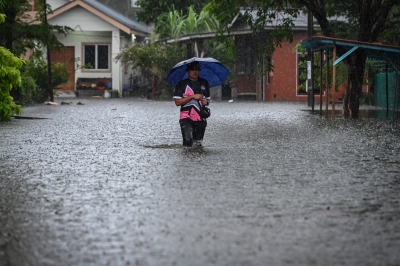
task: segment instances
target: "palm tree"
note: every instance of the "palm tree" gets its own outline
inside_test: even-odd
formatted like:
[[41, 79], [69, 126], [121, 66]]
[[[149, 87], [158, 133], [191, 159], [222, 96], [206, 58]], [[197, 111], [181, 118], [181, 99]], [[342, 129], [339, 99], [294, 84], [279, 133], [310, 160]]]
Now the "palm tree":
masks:
[[182, 13], [182, 12], [177, 11], [173, 5], [172, 10], [171, 9], [168, 13], [164, 13], [160, 15], [159, 20], [156, 25], [155, 27], [155, 31], [159, 36], [160, 39], [170, 37], [176, 38], [182, 35], [183, 30], [185, 26], [185, 17]]
[[188, 15], [185, 21], [184, 25], [183, 34], [190, 34], [207, 32], [211, 32], [217, 30], [219, 26], [219, 23], [215, 18], [211, 17], [209, 13], [203, 10], [199, 15], [194, 11], [193, 7], [190, 6], [188, 10]]
[[155, 27], [155, 31], [161, 39], [169, 37], [176, 38], [183, 35], [190, 34], [207, 32], [211, 32], [218, 29], [219, 25], [218, 21], [215, 18], [211, 17], [209, 13], [203, 10], [199, 15], [195, 12], [191, 5], [188, 9], [188, 15], [184, 16], [182, 12], [176, 11], [173, 5], [172, 9], [167, 13], [163, 13], [160, 17]]

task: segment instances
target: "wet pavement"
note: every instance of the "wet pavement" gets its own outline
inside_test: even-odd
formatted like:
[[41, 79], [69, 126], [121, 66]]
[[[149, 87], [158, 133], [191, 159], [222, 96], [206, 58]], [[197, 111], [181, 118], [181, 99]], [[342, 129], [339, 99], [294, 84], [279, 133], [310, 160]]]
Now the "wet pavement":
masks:
[[[178, 118], [178, 109], [173, 103], [131, 98], [121, 99], [76, 99], [67, 99], [70, 105], [49, 106], [43, 105], [25, 108], [24, 116], [43, 118], [39, 120], [19, 119], [0, 123], [0, 265], [273, 265], [400, 265], [400, 130], [393, 127], [393, 120], [362, 117], [358, 120], [346, 120], [338, 116], [333, 120], [311, 113], [305, 103], [215, 102], [211, 104], [212, 115], [209, 119], [203, 148], [182, 148]], [[85, 105], [75, 105], [79, 100]]]

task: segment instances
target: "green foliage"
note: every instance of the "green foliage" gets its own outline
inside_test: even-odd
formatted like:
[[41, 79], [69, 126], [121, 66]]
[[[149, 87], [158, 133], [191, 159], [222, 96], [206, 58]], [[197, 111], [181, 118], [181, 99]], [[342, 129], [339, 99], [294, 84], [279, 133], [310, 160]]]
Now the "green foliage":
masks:
[[[309, 9], [310, 5], [315, 7], [314, 13], [317, 13], [318, 22], [322, 27], [322, 34], [326, 36], [333, 36], [327, 33], [334, 33], [335, 37], [363, 41], [374, 42], [378, 40], [387, 44], [400, 45], [400, 32], [398, 26], [400, 22], [400, 1], [367, 1], [366, 3], [354, 1], [325, 1], [325, 5], [320, 5], [316, 0], [312, 1], [307, 1], [303, 0], [298, 2], [305, 4]], [[328, 24], [330, 29], [323, 25], [320, 14], [324, 11], [329, 19]], [[348, 21], [343, 21], [344, 17]], [[306, 2], [312, 2], [307, 5]]]
[[[46, 23], [28, 23], [37, 18], [29, 17], [27, 11], [31, 11], [32, 8], [28, 0], [3, 0], [3, 6], [0, 5], [0, 13], [2, 13], [6, 16], [4, 23], [0, 24], [0, 41], [0, 45], [7, 48], [15, 54], [19, 55], [25, 53], [26, 48], [34, 49], [40, 43], [53, 47], [63, 46], [51, 32], [55, 31], [64, 35], [73, 30], [71, 28], [64, 26], [50, 25]], [[44, 21], [44, 7], [41, 6], [43, 1], [39, 1], [41, 11], [39, 13], [39, 21]], [[50, 6], [46, 5], [46, 14], [51, 12]]]
[[170, 37], [176, 38], [182, 35], [192, 34], [197, 33], [212, 32], [217, 30], [219, 26], [219, 22], [213, 17], [207, 11], [203, 10], [198, 15], [194, 9], [192, 5], [188, 9], [187, 15], [183, 15], [183, 12], [176, 10], [174, 6], [172, 6], [172, 10], [166, 13], [161, 14], [158, 21], [155, 26], [155, 31], [159, 36], [160, 39]]
[[235, 69], [235, 58], [236, 58], [234, 50], [234, 37], [224, 38], [222, 42], [218, 38], [214, 39], [204, 40], [204, 46], [206, 47], [204, 57], [211, 57], [216, 59], [222, 63], [226, 67], [231, 71], [231, 76], [230, 74], [226, 82], [233, 82], [236, 77], [234, 69]]
[[360, 102], [362, 104], [373, 105], [374, 103], [374, 94], [372, 93], [364, 93], [361, 95]]
[[198, 33], [211, 32], [217, 30], [219, 27], [219, 22], [213, 17], [212, 17], [208, 11], [204, 10], [201, 11], [200, 14], [197, 14], [192, 5], [188, 9], [188, 14], [185, 20], [184, 29], [183, 34], [189, 34]]
[[[279, 46], [284, 40], [292, 41], [292, 36], [291, 29], [293, 25], [293, 21], [298, 15], [300, 11], [312, 11], [314, 17], [317, 21], [321, 34], [330, 37], [339, 37], [372, 42], [377, 41], [379, 37], [383, 37], [385, 32], [391, 32], [390, 36], [394, 38], [398, 36], [398, 25], [400, 18], [399, 4], [394, 1], [386, 1], [383, 5], [378, 5], [374, 2], [365, 3], [350, 1], [343, 1], [295, 0], [291, 1], [281, 0], [255, 0], [251, 1], [241, 0], [212, 0], [205, 8], [225, 26], [229, 25], [237, 14], [241, 7], [246, 7], [243, 9], [243, 19], [248, 23], [255, 34], [260, 34], [268, 23], [271, 27], [271, 22], [284, 14], [284, 18], [274, 26], [274, 30], [269, 32], [268, 37], [260, 54], [270, 55], [275, 51], [275, 47]], [[253, 10], [257, 15], [253, 16]], [[226, 27], [224, 31], [230, 31]]]
[[[183, 12], [177, 10], [172, 6], [172, 10], [167, 13], [163, 13], [156, 25], [155, 30], [161, 39], [162, 38], [171, 37], [176, 38], [182, 35], [216, 31], [219, 27], [219, 21], [212, 17], [208, 11], [202, 10], [198, 15], [191, 5], [188, 9], [187, 15], [183, 15]], [[232, 37], [222, 39], [218, 38], [208, 40], [204, 40], [205, 57], [213, 57], [218, 59], [222, 63], [230, 69], [234, 68], [235, 57], [234, 48], [234, 38]], [[235, 75], [231, 75], [231, 80]]]
[[21, 85], [19, 89], [19, 101], [22, 106], [26, 106], [26, 105], [34, 103], [34, 101], [37, 91], [37, 86], [34, 79], [30, 76], [22, 75], [22, 80]]
[[399, 28], [400, 22], [400, 3], [399, 3], [392, 9], [389, 15], [388, 20], [388, 24], [390, 24], [390, 26], [388, 26], [387, 30], [382, 33], [382, 37], [384, 41], [388, 44], [400, 46], [400, 26]]
[[[323, 91], [327, 88], [326, 81], [326, 75], [328, 75], [328, 87], [330, 88], [332, 85], [332, 74], [333, 62], [331, 57], [332, 53], [330, 54], [329, 67], [328, 66], [329, 71], [327, 74], [326, 69], [326, 61], [323, 61], [322, 70], [322, 79], [321, 81], [320, 68], [320, 63], [321, 57], [320, 53], [314, 53], [313, 62], [314, 66], [313, 71], [314, 71], [313, 75], [315, 87], [313, 91], [318, 92], [321, 88]], [[346, 65], [341, 61], [336, 67], [336, 84], [335, 91], [338, 91], [339, 86], [343, 85], [347, 82], [348, 76], [348, 71]], [[307, 69], [307, 49], [303, 49], [299, 43], [296, 47], [296, 51], [300, 53], [300, 59], [304, 58], [304, 60], [300, 60], [298, 64], [300, 69]], [[298, 91], [304, 93], [306, 92], [307, 71], [302, 71], [299, 76], [300, 80], [304, 80], [304, 82], [298, 84]]]
[[165, 45], [158, 43], [152, 42], [148, 44], [139, 44], [126, 48], [115, 58], [133, 69], [139, 69], [145, 74], [150, 74], [154, 73], [154, 68], [159, 67], [162, 69], [170, 69], [175, 65], [178, 60], [183, 59], [180, 55], [181, 53], [176, 45]]
[[19, 69], [23, 64], [23, 59], [19, 58], [12, 54], [9, 50], [5, 48], [0, 46], [0, 120], [5, 121], [9, 121], [12, 115], [22, 113], [22, 109], [21, 106], [15, 104], [12, 97], [10, 96], [10, 92], [13, 87], [18, 87], [21, 83], [21, 77]]
[[[35, 81], [36, 87], [31, 86], [22, 88], [26, 95], [32, 96], [32, 101], [37, 102], [41, 102], [45, 101], [49, 99], [48, 82], [48, 70], [47, 63], [41, 58], [33, 58], [29, 60], [24, 68], [24, 76], [31, 77]], [[69, 74], [67, 70], [67, 65], [60, 63], [52, 63], [52, 83], [53, 89], [60, 85], [67, 82], [69, 78]], [[26, 101], [30, 101], [27, 98]]]
[[[336, 67], [336, 86], [335, 90], [337, 91], [339, 86], [343, 85], [347, 82], [348, 78], [348, 70], [346, 66], [343, 62], [340, 62]], [[329, 68], [332, 69], [332, 66]]]
[[119, 91], [115, 89], [114, 88], [111, 92], [112, 97], [114, 98], [118, 98], [119, 96]]
[[[298, 67], [299, 71], [298, 76], [299, 74], [298, 80], [299, 78], [298, 91], [300, 93], [306, 93], [307, 85], [306, 80], [307, 82], [307, 58], [306, 49], [302, 48], [300, 44], [298, 44], [295, 49], [299, 54], [300, 55], [299, 58]], [[314, 72], [314, 77], [316, 76], [316, 72]]]
[[82, 69], [93, 69], [93, 67], [90, 63], [84, 64], [86, 65], [81, 65], [81, 59], [82, 58], [78, 57], [74, 59], [75, 63], [75, 71]]
[[32, 59], [27, 62], [26, 69], [25, 67], [24, 72], [27, 76], [31, 76], [35, 82], [37, 86], [36, 87], [36, 91], [33, 95], [33, 101], [36, 102], [42, 102], [48, 100], [48, 89], [47, 85], [48, 83], [48, 79], [47, 64], [42, 60], [38, 60], [36, 61]]
[[52, 82], [53, 88], [55, 88], [60, 85], [67, 82], [70, 76], [67, 69], [67, 65], [63, 63], [53, 63], [51, 64], [52, 76]]
[[[7, 48], [13, 53], [19, 55], [24, 54], [27, 49], [39, 50], [45, 47], [51, 50], [59, 47], [63, 47], [62, 43], [58, 41], [53, 32], [57, 32], [65, 35], [73, 29], [65, 26], [51, 25], [47, 23], [47, 14], [52, 13], [50, 5], [43, 6], [47, 2], [42, 0], [38, 1], [39, 7], [38, 17], [30, 17], [30, 13], [26, 11], [32, 11], [31, 3], [27, 0], [2, 0], [2, 5], [0, 5], [0, 13], [4, 13], [5, 17], [4, 23], [0, 24], [0, 46], [3, 46]], [[23, 91], [26, 95], [30, 95], [27, 90], [34, 88], [29, 86], [19, 90], [21, 94]], [[48, 92], [51, 100], [53, 99], [52, 90]], [[39, 87], [38, 94], [43, 91], [42, 87]], [[29, 23], [35, 20], [42, 23]]]
[[174, 6], [175, 10], [177, 10], [179, 14], [186, 16], [189, 6], [193, 6], [194, 12], [199, 13], [207, 3], [212, 0], [196, 1], [198, 0], [137, 0], [135, 4], [141, 7], [137, 14], [137, 19], [148, 24], [157, 23], [161, 14], [167, 13], [171, 6]]
[[182, 11], [175, 10], [174, 6], [173, 6], [171, 11], [170, 12], [161, 14], [158, 21], [155, 26], [155, 31], [159, 36], [160, 39], [170, 37], [176, 38], [183, 34], [185, 22], [185, 17], [182, 13]]
[[137, 69], [150, 80], [154, 77], [159, 81], [159, 90], [164, 94], [169, 94], [174, 88], [164, 81], [169, 73], [170, 69], [179, 61], [186, 59], [184, 53], [185, 49], [175, 44], [167, 45], [152, 42], [148, 44], [138, 44], [134, 46], [125, 48], [115, 59], [134, 69]]
[[204, 10], [208, 12], [218, 20], [221, 24], [221, 25], [225, 27], [231, 23], [233, 19], [238, 13], [238, 11], [240, 7], [240, 1], [236, 0], [232, 1], [228, 0], [221, 0], [219, 1], [215, 0], [211, 0], [206, 6], [205, 4]]
[[[138, 69], [146, 76], [150, 78], [154, 77], [156, 90], [162, 92], [157, 96], [161, 99], [172, 97], [173, 88], [164, 81], [171, 68], [178, 62], [186, 59], [186, 48], [176, 44], [166, 45], [153, 42], [147, 45], [139, 44], [125, 49], [122, 53], [117, 56], [117, 59], [134, 69]], [[219, 22], [209, 14], [209, 12], [204, 10], [197, 14], [191, 5], [188, 9], [187, 15], [183, 15], [182, 11], [178, 10], [173, 6], [170, 11], [161, 15], [159, 20], [156, 25], [155, 30], [160, 38], [173, 37], [175, 38], [185, 34], [189, 34], [205, 32], [216, 31], [219, 26]], [[234, 38], [226, 38], [225, 41], [214, 39], [204, 41], [205, 52], [204, 56], [217, 58], [222, 63], [232, 70], [234, 66]]]
[[[231, 29], [227, 28], [242, 7], [242, 18], [251, 28], [254, 36], [260, 35], [260, 33], [266, 36], [266, 38], [263, 44], [259, 49], [258, 54], [258, 64], [259, 66], [263, 65], [262, 62], [266, 62], [266, 70], [269, 71], [273, 70], [273, 66], [271, 62], [271, 56], [280, 45], [285, 41], [293, 42], [293, 35], [292, 28], [294, 25], [292, 20], [296, 19], [299, 13], [299, 9], [294, 5], [290, 5], [285, 1], [272, 0], [268, 1], [262, 0], [257, 0], [249, 2], [240, 0], [212, 0], [205, 8], [210, 14], [218, 20], [223, 27], [220, 30], [218, 34], [221, 35]], [[271, 26], [271, 21], [277, 21], [277, 18], [280, 18], [278, 23], [274, 23], [273, 28], [275, 29], [266, 34], [264, 29], [267, 25]], [[253, 16], [255, 12], [258, 16]]]
[[[241, 9], [242, 18], [251, 28], [255, 37], [260, 34], [268, 36], [258, 54], [260, 63], [265, 57], [267, 61], [267, 70], [272, 68], [270, 59], [276, 47], [286, 40], [291, 42], [293, 38], [291, 29], [294, 21], [300, 12], [311, 12], [318, 25], [320, 34], [329, 37], [339, 37], [352, 39], [365, 42], [373, 42], [390, 40], [394, 42], [399, 41], [398, 26], [400, 19], [400, 1], [345, 1], [327, 0], [323, 1], [317, 0], [254, 0], [250, 1], [244, 0], [213, 0], [207, 5], [206, 9], [219, 20], [226, 28]], [[349, 85], [347, 89], [348, 100], [345, 104], [345, 109], [351, 110], [352, 118], [358, 118], [359, 101], [362, 90], [362, 81], [364, 77], [366, 53], [361, 50], [355, 52], [343, 60], [347, 68], [352, 69], [355, 74], [350, 76]], [[338, 47], [337, 53], [339, 57], [347, 51]], [[266, 24], [270, 26], [269, 34], [264, 33]], [[229, 32], [229, 27], [220, 32]]]

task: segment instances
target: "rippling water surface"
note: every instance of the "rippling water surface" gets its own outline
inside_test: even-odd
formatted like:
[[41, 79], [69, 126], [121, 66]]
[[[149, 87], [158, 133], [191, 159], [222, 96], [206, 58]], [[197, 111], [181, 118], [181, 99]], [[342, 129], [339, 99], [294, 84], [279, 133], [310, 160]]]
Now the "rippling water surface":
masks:
[[400, 129], [393, 126], [393, 120], [383, 119], [381, 115], [366, 115], [357, 120], [346, 120], [337, 115], [334, 120], [311, 113], [305, 103], [215, 102], [211, 104], [212, 116], [209, 120], [203, 148], [182, 148], [178, 118], [178, 109], [173, 103], [131, 99], [79, 99], [85, 105], [76, 105], [77, 99], [70, 105], [25, 107], [25, 116], [47, 118], [39, 120], [16, 119], [0, 123], [0, 265], [400, 265]]

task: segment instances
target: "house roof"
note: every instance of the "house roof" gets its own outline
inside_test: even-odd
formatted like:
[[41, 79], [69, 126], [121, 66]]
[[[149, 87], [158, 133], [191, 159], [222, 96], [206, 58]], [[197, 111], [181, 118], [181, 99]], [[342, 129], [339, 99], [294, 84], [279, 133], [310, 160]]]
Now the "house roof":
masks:
[[113, 25], [123, 31], [129, 34], [133, 34], [141, 36], [147, 36], [151, 34], [150, 30], [146, 27], [128, 18], [106, 6], [100, 3], [95, 0], [71, 0], [68, 3], [58, 8], [48, 15], [48, 19], [50, 20], [55, 17], [68, 11], [75, 7], [79, 6], [83, 8], [97, 16]]
[[[242, 20], [243, 15], [245, 14], [246, 10], [241, 9], [232, 21], [230, 25], [228, 26], [230, 30], [234, 32], [238, 32], [243, 31], [247, 33], [252, 31], [248, 23]], [[308, 26], [308, 15], [300, 12], [296, 18], [293, 18], [294, 27], [291, 29], [296, 30], [307, 30]], [[284, 13], [276, 12], [276, 18], [272, 20], [265, 25], [264, 29], [269, 30], [273, 30], [277, 26], [281, 24], [284, 20], [290, 18], [289, 14]], [[258, 10], [254, 9], [255, 10], [247, 10], [252, 17], [253, 19], [257, 19], [258, 15]]]
[[[226, 36], [239, 35], [250, 34], [253, 32], [247, 22], [241, 19], [245, 12], [242, 8], [228, 26], [229, 30], [229, 33], [225, 32], [219, 37]], [[198, 40], [203, 39], [208, 39], [212, 38], [216, 36], [216, 32], [210, 32], [206, 33], [191, 34], [185, 35], [176, 38], [166, 38], [162, 40], [158, 42], [171, 43], [178, 41], [179, 42], [186, 42]], [[292, 29], [295, 31], [300, 30], [305, 31], [308, 29], [307, 18], [307, 14], [301, 13], [296, 17], [298, 18], [293, 19], [294, 26]], [[278, 25], [285, 19], [289, 16], [283, 13], [278, 13], [277, 18], [270, 23], [266, 25], [265, 30], [272, 30]], [[253, 10], [249, 12], [255, 19], [257, 16], [257, 10]]]
[[333, 46], [339, 46], [348, 52], [345, 53], [334, 62], [335, 65], [356, 50], [359, 49], [365, 50], [367, 53], [367, 57], [377, 59], [384, 60], [391, 63], [397, 71], [399, 71], [393, 62], [400, 60], [400, 46], [394, 46], [368, 42], [364, 42], [353, 40], [320, 36], [314, 36], [312, 39], [304, 40], [301, 44], [303, 48], [307, 48], [315, 50], [325, 49], [329, 48]]

